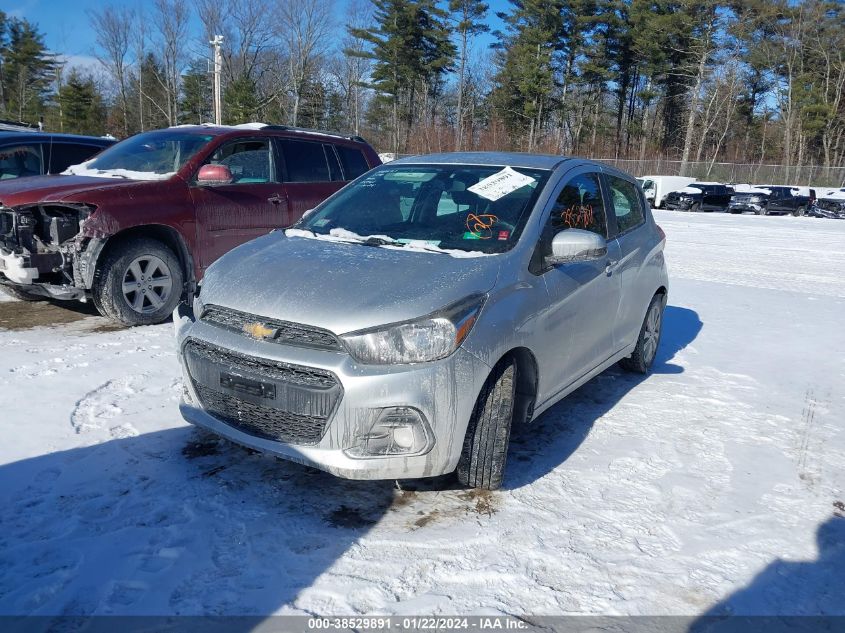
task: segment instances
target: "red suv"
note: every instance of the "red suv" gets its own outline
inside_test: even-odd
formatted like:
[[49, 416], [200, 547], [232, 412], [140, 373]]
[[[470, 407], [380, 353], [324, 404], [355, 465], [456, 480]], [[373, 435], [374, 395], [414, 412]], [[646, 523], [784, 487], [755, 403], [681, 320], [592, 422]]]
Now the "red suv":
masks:
[[71, 167], [61, 175], [22, 178], [0, 183], [0, 288], [25, 301], [43, 297], [83, 301], [90, 297], [102, 315], [131, 326], [165, 321], [183, 296], [193, 292], [205, 269], [225, 252], [274, 228], [288, 226], [348, 182], [381, 163], [376, 153], [362, 138], [273, 125], [251, 124], [233, 127], [183, 126], [137, 134], [107, 149], [90, 161]]

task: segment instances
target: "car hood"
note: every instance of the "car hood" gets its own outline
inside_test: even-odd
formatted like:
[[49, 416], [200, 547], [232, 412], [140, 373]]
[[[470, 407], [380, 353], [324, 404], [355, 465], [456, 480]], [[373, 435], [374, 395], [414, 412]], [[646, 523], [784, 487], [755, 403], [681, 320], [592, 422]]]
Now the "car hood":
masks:
[[79, 199], [79, 194], [90, 194], [94, 192], [108, 192], [111, 196], [117, 190], [151, 185], [149, 181], [138, 181], [116, 178], [106, 178], [66, 175], [47, 175], [12, 179], [0, 182], [0, 205], [10, 207], [19, 205], [46, 202], [77, 201], [88, 201]]
[[283, 231], [277, 231], [239, 247], [221, 258], [207, 270], [202, 284], [201, 297], [203, 303], [224, 306], [259, 316], [323, 328], [338, 334], [424, 316], [469, 295], [489, 291], [496, 281], [503, 255], [459, 258], [445, 254], [368, 246], [298, 237], [286, 237]]

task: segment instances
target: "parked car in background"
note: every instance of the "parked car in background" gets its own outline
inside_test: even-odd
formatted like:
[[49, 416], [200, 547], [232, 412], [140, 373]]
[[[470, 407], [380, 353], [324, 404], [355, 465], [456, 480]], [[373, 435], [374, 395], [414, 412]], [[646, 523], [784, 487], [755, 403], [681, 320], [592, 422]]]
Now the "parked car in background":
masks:
[[762, 187], [771, 191], [764, 208], [763, 215], [782, 215], [791, 214], [795, 216], [804, 216], [811, 205], [815, 204], [816, 194], [814, 189], [785, 186], [774, 186], [766, 185]]
[[322, 204], [287, 231], [276, 231], [230, 252], [209, 268], [192, 306], [182, 303], [174, 316], [185, 387], [181, 411], [187, 420], [238, 443], [352, 479], [427, 478], [456, 470], [463, 485], [494, 489], [502, 483], [511, 426], [530, 422], [556, 402], [616, 362], [632, 372], [648, 373], [657, 351], [669, 283], [663, 253], [665, 238], [633, 177], [608, 166], [581, 159], [506, 153], [455, 153], [399, 159], [374, 170]]
[[739, 184], [734, 186], [734, 193], [731, 198], [728, 208], [728, 211], [735, 214], [749, 212], [761, 215], [765, 214], [766, 205], [772, 190], [765, 188]]
[[115, 139], [64, 134], [54, 134], [38, 132], [16, 131], [12, 132], [0, 132], [0, 181], [24, 177], [61, 173], [71, 165], [83, 162], [115, 143]]
[[653, 208], [662, 208], [666, 197], [670, 192], [681, 190], [695, 181], [695, 179], [686, 177], [676, 176], [661, 176], [644, 176], [637, 179], [640, 183], [646, 198]]
[[230, 249], [279, 227], [287, 227], [348, 182], [381, 163], [373, 149], [360, 137], [257, 124], [230, 127], [184, 126], [138, 134], [111, 147], [92, 160], [70, 168], [60, 175], [0, 182], [0, 287], [22, 300], [43, 297], [70, 300], [92, 300], [102, 315], [128, 325], [158, 323], [168, 318], [182, 297], [190, 295], [207, 267]]
[[838, 189], [829, 189], [821, 191], [818, 198], [815, 203], [808, 208], [807, 214], [813, 217], [818, 217], [834, 219], [845, 219], [845, 187]]
[[665, 198], [664, 207], [668, 209], [696, 212], [700, 211], [723, 212], [727, 211], [732, 196], [734, 192], [732, 188], [720, 183], [700, 182], [695, 182], [679, 191], [670, 192]]

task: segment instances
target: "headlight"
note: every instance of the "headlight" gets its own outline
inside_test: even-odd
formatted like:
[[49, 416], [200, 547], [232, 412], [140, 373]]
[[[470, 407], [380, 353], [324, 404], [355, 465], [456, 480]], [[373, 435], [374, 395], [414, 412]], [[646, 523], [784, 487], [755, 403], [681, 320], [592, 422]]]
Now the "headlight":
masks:
[[346, 334], [341, 337], [351, 355], [361, 363], [382, 365], [427, 362], [447, 357], [459, 347], [471, 330], [479, 314], [485, 298], [483, 295], [474, 295], [430, 315], [414, 320]]

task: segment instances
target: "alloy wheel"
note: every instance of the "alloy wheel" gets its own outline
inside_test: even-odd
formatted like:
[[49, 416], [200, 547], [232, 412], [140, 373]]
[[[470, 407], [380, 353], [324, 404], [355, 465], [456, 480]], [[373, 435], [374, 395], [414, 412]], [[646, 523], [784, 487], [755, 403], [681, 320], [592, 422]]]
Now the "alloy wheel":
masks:
[[643, 347], [643, 359], [648, 367], [653, 362], [657, 349], [660, 337], [660, 330], [662, 323], [662, 311], [659, 302], [655, 302], [652, 306], [646, 319]]
[[125, 271], [122, 284], [122, 291], [124, 299], [129, 307], [136, 312], [143, 314], [153, 313], [160, 309], [168, 300], [172, 291], [172, 278], [170, 269], [162, 259], [153, 255], [142, 255], [133, 260]]

